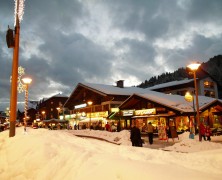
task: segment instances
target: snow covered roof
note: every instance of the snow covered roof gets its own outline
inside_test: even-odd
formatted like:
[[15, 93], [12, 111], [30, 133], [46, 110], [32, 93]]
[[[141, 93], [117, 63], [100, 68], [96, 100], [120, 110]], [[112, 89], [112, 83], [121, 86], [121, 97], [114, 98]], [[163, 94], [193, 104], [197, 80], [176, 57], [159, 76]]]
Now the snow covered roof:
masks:
[[148, 91], [149, 93], [149, 90], [148, 89], [144, 89], [136, 87], [127, 87], [121, 88], [116, 86], [110, 85], [99, 84], [85, 83], [79, 83], [82, 85], [87, 87], [101, 92], [106, 94], [115, 95], [131, 95], [135, 93], [144, 93]]
[[189, 83], [193, 81], [193, 79], [184, 79], [186, 80], [174, 81], [173, 81], [166, 83], [159, 84], [148, 88], [147, 89], [153, 90], [162, 88], [167, 87], [178, 85], [185, 84]]
[[[165, 106], [170, 107], [176, 110], [183, 112], [192, 112], [194, 111], [193, 106], [193, 102], [187, 102], [184, 97], [185, 96], [167, 94], [151, 91], [149, 93], [139, 94], [133, 94], [138, 96], [154, 102], [161, 104]], [[212, 103], [217, 101], [217, 99], [204, 96], [198, 96], [199, 104], [199, 108], [200, 110]], [[194, 99], [194, 103], [196, 103], [195, 101], [195, 97]], [[131, 98], [133, 96], [132, 94]], [[127, 101], [126, 99], [125, 103]], [[129, 97], [128, 99], [130, 99]]]
[[59, 93], [55, 95], [49, 98], [56, 97], [67, 97], [67, 96], [61, 93]]
[[[193, 106], [193, 102], [187, 102], [184, 98], [184, 96], [176, 95], [172, 95], [154, 91], [148, 88], [144, 89], [136, 87], [127, 87], [121, 88], [116, 86], [110, 85], [99, 84], [87, 83], [79, 83], [77, 87], [75, 89], [72, 94], [73, 94], [78, 87], [78, 86], [82, 86], [91, 90], [99, 92], [103, 94], [114, 95], [129, 95], [130, 97], [126, 100], [125, 100], [123, 104], [128, 100], [134, 95], [136, 95], [149, 100], [155, 102], [164, 106], [172, 108], [178, 111], [185, 112], [192, 112], [194, 111]], [[204, 96], [199, 96], [199, 106], [200, 110], [212, 103], [217, 101], [222, 102], [222, 101], [217, 100], [217, 99]], [[194, 80], [183, 80], [182, 82], [180, 81], [171, 82], [172, 86], [174, 84], [175, 86], [176, 82], [187, 83], [192, 81]], [[194, 99], [194, 104], [195, 102], [195, 97]]]

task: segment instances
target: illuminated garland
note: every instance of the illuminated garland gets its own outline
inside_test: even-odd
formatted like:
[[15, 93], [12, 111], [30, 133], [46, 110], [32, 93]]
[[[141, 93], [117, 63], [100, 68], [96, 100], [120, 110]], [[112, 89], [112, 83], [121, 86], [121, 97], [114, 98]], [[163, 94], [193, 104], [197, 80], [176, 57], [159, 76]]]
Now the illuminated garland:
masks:
[[[23, 18], [24, 11], [25, 5], [24, 4], [25, 0], [14, 0], [15, 4], [14, 15], [15, 16], [14, 19], [14, 27], [16, 24], [16, 17], [18, 14], [18, 19], [20, 23], [21, 23], [21, 22]], [[17, 7], [18, 4], [19, 7]]]
[[[17, 87], [17, 91], [20, 93], [24, 92], [25, 89], [24, 84], [23, 84], [21, 79], [23, 78], [21, 78], [25, 73], [25, 68], [24, 68], [20, 66], [18, 68], [18, 74]], [[10, 78], [10, 83], [12, 80], [12, 75]]]

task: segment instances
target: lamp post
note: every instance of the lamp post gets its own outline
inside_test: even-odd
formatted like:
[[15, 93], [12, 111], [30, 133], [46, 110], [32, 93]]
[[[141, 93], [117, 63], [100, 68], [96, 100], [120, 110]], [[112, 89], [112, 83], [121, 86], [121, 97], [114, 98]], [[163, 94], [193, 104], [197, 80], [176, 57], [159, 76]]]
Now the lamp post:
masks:
[[28, 103], [28, 90], [29, 86], [32, 81], [32, 79], [27, 77], [25, 78], [22, 79], [22, 80], [24, 84], [25, 88], [25, 106], [24, 111], [25, 115], [24, 120], [24, 130], [26, 131], [27, 124], [27, 120], [28, 116], [27, 118]]
[[[194, 99], [193, 94], [192, 95], [189, 91], [187, 92], [186, 93], [184, 97], [187, 102], [193, 102], [193, 106], [194, 116], [194, 120], [196, 116], [195, 111]], [[192, 129], [190, 125], [190, 131], [191, 133], [191, 129]], [[195, 126], [195, 131], [196, 129], [196, 124]], [[193, 123], [192, 122], [192, 124], [193, 124]]]
[[40, 112], [42, 113], [42, 120], [45, 120], [45, 111]]
[[59, 117], [60, 107], [55, 108], [57, 109], [58, 113], [58, 119], [59, 121]]
[[198, 126], [199, 137], [199, 141], [201, 141], [200, 129], [199, 125], [200, 127], [200, 120], [199, 107], [198, 94], [198, 90], [196, 78], [196, 72], [201, 64], [199, 63], [194, 63], [187, 66], [193, 73], [194, 79], [195, 92], [196, 100], [196, 108], [197, 114], [196, 118]]
[[88, 101], [87, 103], [90, 107], [90, 120], [89, 127], [91, 131], [91, 120], [92, 106], [93, 102], [92, 101]]
[[[20, 22], [22, 18], [24, 11], [23, 6], [24, 8], [24, 1], [22, 0], [16, 0], [15, 3], [15, 29], [14, 34], [12, 30], [10, 34], [10, 38], [9, 38], [11, 43], [8, 44], [9, 48], [13, 48], [13, 52], [12, 71], [12, 77], [10, 95], [10, 120], [9, 137], [14, 137], [15, 135], [16, 114], [17, 112], [17, 90], [18, 74], [19, 54], [19, 46], [20, 26]], [[9, 42], [7, 37], [7, 43]]]

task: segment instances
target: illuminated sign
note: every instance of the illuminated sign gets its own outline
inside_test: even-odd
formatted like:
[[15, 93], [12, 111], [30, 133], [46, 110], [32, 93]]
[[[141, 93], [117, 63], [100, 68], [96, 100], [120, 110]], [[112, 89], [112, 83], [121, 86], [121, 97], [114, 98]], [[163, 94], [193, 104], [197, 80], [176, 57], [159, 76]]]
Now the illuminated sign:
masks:
[[124, 110], [123, 112], [122, 110], [123, 116], [133, 116], [134, 112], [134, 110]]
[[135, 111], [135, 115], [139, 116], [140, 115], [145, 115], [156, 114], [156, 109], [154, 108], [150, 109], [138, 110]]
[[119, 108], [111, 108], [111, 112], [119, 112]]
[[104, 117], [108, 117], [108, 111], [101, 111], [103, 112], [99, 112], [87, 113], [87, 117], [90, 118], [91, 115], [91, 118]]
[[75, 110], [76, 109], [82, 108], [87, 106], [87, 104], [85, 103], [83, 104], [82, 104], [74, 106]]

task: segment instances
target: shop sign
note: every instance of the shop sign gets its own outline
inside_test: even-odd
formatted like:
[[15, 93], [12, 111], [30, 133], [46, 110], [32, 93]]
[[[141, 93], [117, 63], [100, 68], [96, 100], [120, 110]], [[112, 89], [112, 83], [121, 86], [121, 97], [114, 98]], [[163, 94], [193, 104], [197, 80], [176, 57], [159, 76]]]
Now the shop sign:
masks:
[[111, 112], [119, 112], [119, 108], [111, 108]]
[[150, 109], [138, 110], [135, 111], [135, 113], [136, 116], [145, 115], [156, 114], [156, 109], [154, 108]]
[[65, 119], [69, 119], [76, 118], [76, 114], [73, 114], [69, 115], [65, 115]]
[[124, 116], [133, 116], [134, 112], [134, 110], [124, 110], [122, 111], [123, 115]]
[[159, 107], [157, 108], [156, 109], [157, 112], [162, 111], [160, 112], [166, 111], [166, 108]]
[[76, 109], [82, 108], [87, 106], [87, 104], [85, 102], [84, 104], [80, 104], [73, 107]]
[[91, 118], [106, 117], [108, 117], [108, 111], [101, 111], [103, 112], [99, 112], [87, 113], [87, 118], [90, 118], [91, 115]]

